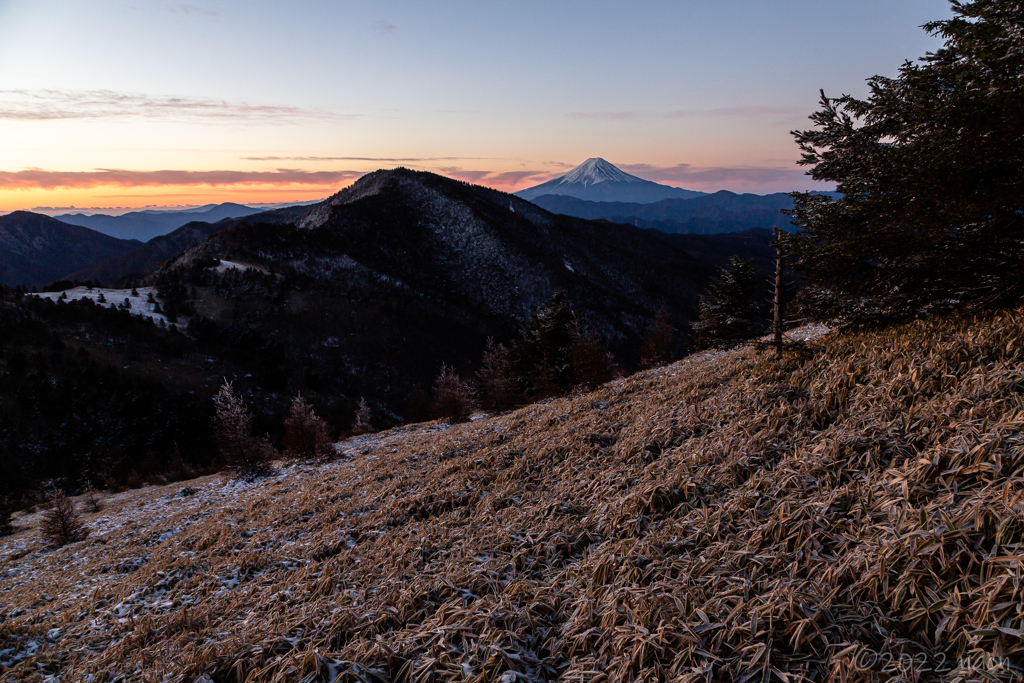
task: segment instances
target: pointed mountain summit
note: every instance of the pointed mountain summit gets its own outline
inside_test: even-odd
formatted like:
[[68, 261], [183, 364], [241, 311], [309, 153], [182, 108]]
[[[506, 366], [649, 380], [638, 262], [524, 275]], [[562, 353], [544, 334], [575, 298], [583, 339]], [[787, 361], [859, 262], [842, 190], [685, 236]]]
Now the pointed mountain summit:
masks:
[[626, 173], [612, 164], [601, 158], [590, 158], [582, 164], [563, 176], [533, 187], [516, 192], [517, 196], [531, 201], [543, 195], [557, 195], [568, 196], [591, 201], [607, 201], [641, 203], [650, 203], [671, 198], [687, 199], [703, 195], [705, 193], [672, 187], [645, 180]]

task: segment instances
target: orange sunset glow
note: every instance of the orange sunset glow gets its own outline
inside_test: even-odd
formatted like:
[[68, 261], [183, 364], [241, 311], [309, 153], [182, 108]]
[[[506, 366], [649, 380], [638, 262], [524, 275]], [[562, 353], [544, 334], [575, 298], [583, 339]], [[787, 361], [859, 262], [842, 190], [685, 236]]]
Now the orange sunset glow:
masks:
[[876, 1], [868, 10], [837, 9], [847, 28], [824, 45], [799, 39], [811, 17], [796, 0], [771, 8], [740, 2], [729, 12], [660, 2], [641, 13], [617, 6], [590, 7], [525, 5], [468, 12], [403, 4], [387, 7], [309, 3], [287, 8], [271, 4], [170, 5], [146, 2], [103, 9], [60, 0], [0, 2], [0, 212], [72, 207], [83, 210], [193, 205], [227, 201], [258, 204], [306, 201], [329, 196], [369, 171], [405, 165], [512, 192], [555, 178], [590, 157], [601, 156], [643, 179], [695, 190], [763, 193], [818, 188], [795, 163], [800, 157], [789, 132], [804, 126], [821, 86], [833, 91], [864, 91], [863, 74], [883, 71], [933, 44], [917, 27], [945, 6], [941, 0], [893, 5]]

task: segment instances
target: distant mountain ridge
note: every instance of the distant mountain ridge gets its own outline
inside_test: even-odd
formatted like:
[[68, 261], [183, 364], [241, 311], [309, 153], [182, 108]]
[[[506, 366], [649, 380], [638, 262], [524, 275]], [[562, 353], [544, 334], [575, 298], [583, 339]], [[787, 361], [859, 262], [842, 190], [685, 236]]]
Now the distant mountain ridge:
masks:
[[133, 275], [142, 275], [155, 268], [163, 262], [212, 235], [243, 222], [286, 223], [304, 214], [310, 208], [305, 206], [293, 206], [285, 208], [256, 212], [240, 218], [225, 218], [216, 222], [193, 221], [167, 234], [156, 237], [128, 253], [115, 256], [66, 275], [65, 279], [82, 281], [89, 280], [114, 285]]
[[794, 229], [788, 216], [780, 212], [792, 208], [793, 202], [788, 193], [777, 193], [765, 195], [739, 194], [724, 190], [715, 193], [688, 199], [667, 199], [652, 203], [598, 202], [557, 195], [543, 195], [532, 200], [535, 204], [555, 213], [587, 219], [601, 219], [642, 228], [654, 228], [670, 234], [714, 234], [745, 231], [750, 229], [778, 227], [789, 232]]
[[89, 228], [107, 235], [123, 239], [136, 239], [145, 243], [156, 237], [165, 235], [189, 223], [197, 221], [212, 223], [228, 218], [238, 218], [262, 212], [267, 210], [234, 203], [224, 203], [203, 206], [193, 210], [145, 210], [132, 212], [116, 216], [101, 214], [62, 214], [54, 217], [62, 222]]
[[142, 245], [140, 241], [118, 239], [84, 227], [68, 224], [44, 215], [22, 211], [16, 211], [0, 217], [0, 284], [15, 286], [20, 284], [32, 286], [49, 284], [74, 271], [103, 260], [128, 253]]
[[[556, 292], [562, 291], [580, 318], [604, 340], [624, 365], [635, 366], [648, 323], [663, 304], [675, 328], [685, 330], [696, 314], [698, 296], [729, 252], [727, 244], [712, 244], [693, 256], [661, 236], [626, 226], [554, 215], [514, 195], [428, 173], [400, 169], [375, 172], [288, 222], [270, 224], [259, 215], [238, 219], [164, 263], [137, 284], [197, 293], [196, 314], [210, 319], [194, 326], [221, 343], [244, 343], [277, 354], [252, 375], [258, 380], [301, 367], [311, 390], [330, 395], [340, 411], [352, 409], [360, 396], [391, 413], [401, 414], [405, 399], [415, 387], [431, 387], [443, 362], [453, 367], [475, 367], [488, 336], [507, 343], [523, 320]], [[252, 266], [254, 270], [216, 269], [217, 261]], [[351, 422], [351, 413], [338, 420]]]
[[582, 164], [563, 176], [530, 188], [518, 191], [515, 195], [530, 201], [544, 195], [556, 195], [572, 197], [592, 201], [603, 201], [649, 203], [671, 198], [684, 199], [701, 196], [705, 193], [668, 186], [642, 179], [624, 172], [602, 158], [590, 158]]

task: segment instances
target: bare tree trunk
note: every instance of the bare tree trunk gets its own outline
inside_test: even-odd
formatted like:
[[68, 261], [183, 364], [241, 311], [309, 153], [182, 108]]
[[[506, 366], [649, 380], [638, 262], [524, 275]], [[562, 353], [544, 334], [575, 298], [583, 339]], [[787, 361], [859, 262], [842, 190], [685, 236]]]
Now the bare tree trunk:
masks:
[[783, 321], [781, 308], [782, 304], [783, 282], [783, 267], [782, 250], [780, 240], [780, 230], [776, 227], [774, 229], [776, 244], [776, 260], [775, 287], [773, 303], [773, 311], [774, 315], [773, 324], [774, 343], [776, 348], [777, 353], [781, 354], [783, 347]]

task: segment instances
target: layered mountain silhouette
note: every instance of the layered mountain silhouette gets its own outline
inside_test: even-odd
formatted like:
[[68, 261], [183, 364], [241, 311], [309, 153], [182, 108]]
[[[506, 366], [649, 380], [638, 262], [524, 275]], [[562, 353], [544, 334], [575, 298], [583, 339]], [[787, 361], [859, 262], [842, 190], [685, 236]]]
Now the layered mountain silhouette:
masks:
[[785, 230], [793, 229], [789, 219], [782, 211], [793, 207], [792, 198], [786, 193], [776, 193], [767, 195], [739, 194], [723, 190], [715, 193], [687, 199], [667, 199], [652, 203], [588, 201], [572, 197], [549, 194], [535, 198], [534, 203], [552, 212], [587, 219], [602, 219], [644, 228], [653, 228], [668, 233], [714, 234], [745, 231], [750, 229], [778, 227]]
[[168, 234], [156, 237], [128, 253], [107, 259], [66, 275], [65, 279], [82, 281], [91, 280], [111, 285], [117, 284], [132, 275], [142, 275], [155, 268], [166, 260], [215, 233], [249, 219], [254, 219], [266, 223], [285, 223], [303, 214], [308, 207], [288, 207], [249, 215], [242, 219], [223, 219], [214, 223], [198, 221], [191, 222]]
[[624, 172], [602, 158], [591, 158], [565, 175], [539, 185], [516, 192], [517, 196], [532, 201], [544, 195], [555, 195], [573, 197], [592, 201], [649, 203], [671, 198], [689, 198], [701, 196], [705, 193], [672, 187], [639, 178]]
[[190, 210], [148, 210], [132, 212], [116, 216], [101, 214], [63, 214], [56, 216], [57, 220], [70, 224], [89, 228], [108, 235], [124, 239], [135, 239], [145, 242], [155, 237], [166, 235], [180, 227], [195, 221], [214, 223], [227, 218], [237, 218], [259, 213], [265, 210], [234, 203], [221, 203], [208, 205]]
[[564, 292], [580, 320], [603, 338], [624, 365], [633, 366], [648, 323], [662, 305], [677, 328], [684, 331], [696, 313], [698, 296], [727, 254], [723, 245], [721, 259], [697, 256], [653, 233], [620, 224], [554, 215], [516, 196], [427, 173], [399, 169], [372, 173], [291, 221], [263, 221], [264, 214], [238, 219], [172, 259], [142, 282], [167, 291], [196, 292], [196, 333], [224, 344], [276, 351], [251, 372], [256, 383], [301, 368], [300, 379], [288, 381], [312, 393], [340, 397], [352, 408], [361, 395], [400, 414], [405, 398], [414, 386], [430, 387], [442, 363], [463, 369], [476, 366], [487, 336], [507, 343], [529, 314], [558, 291]]
[[48, 284], [72, 272], [106, 259], [126, 254], [142, 245], [140, 241], [118, 239], [87, 228], [67, 224], [47, 216], [30, 212], [18, 211], [0, 217], [0, 284], [11, 286], [22, 284], [31, 286]]
[[[686, 348], [688, 323], [696, 314], [698, 295], [732, 252], [740, 253], [763, 266], [770, 251], [770, 235], [676, 235], [554, 214], [512, 195], [434, 175], [400, 169], [373, 173], [318, 205], [277, 210], [213, 223], [192, 223], [146, 244], [128, 243], [43, 216], [24, 214], [4, 218], [0, 255], [57, 259], [53, 254], [97, 257], [132, 249], [87, 270], [81, 262], [58, 263], [56, 271], [30, 274], [44, 283], [77, 271], [80, 278], [112, 282], [172, 255], [149, 273], [122, 280], [121, 287], [151, 285], [162, 316], [156, 325], [108, 291], [109, 303], [10, 296], [0, 303], [0, 324], [9, 350], [55, 349], [33, 372], [16, 374], [10, 393], [29, 398], [0, 426], [19, 441], [6, 474], [15, 484], [70, 475], [61, 464], [92, 462], [98, 452], [118, 478], [158, 470], [163, 462], [181, 462], [207, 468], [212, 457], [211, 398], [227, 378], [253, 410], [256, 430], [278, 440], [291, 398], [300, 392], [337, 433], [349, 428], [362, 398], [368, 401], [376, 427], [427, 416], [429, 396], [443, 364], [469, 378], [479, 368], [488, 337], [509, 345], [524, 321], [557, 292], [563, 292], [579, 324], [602, 340], [627, 372], [638, 366], [640, 343], [661, 308], [676, 328], [677, 355]], [[92, 243], [114, 249], [100, 254]], [[23, 268], [11, 280], [27, 279]]]

